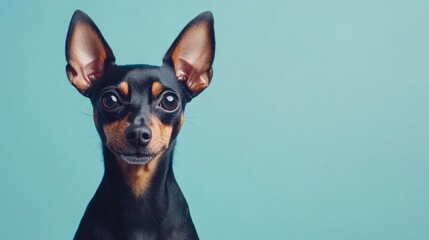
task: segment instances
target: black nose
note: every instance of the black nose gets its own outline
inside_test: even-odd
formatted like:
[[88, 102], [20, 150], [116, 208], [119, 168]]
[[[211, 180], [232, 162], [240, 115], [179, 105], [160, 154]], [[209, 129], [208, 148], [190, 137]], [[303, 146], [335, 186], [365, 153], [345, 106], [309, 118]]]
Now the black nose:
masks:
[[131, 145], [139, 147], [140, 146], [145, 146], [150, 142], [151, 138], [151, 131], [149, 127], [142, 125], [132, 125], [127, 128], [125, 134], [127, 140]]

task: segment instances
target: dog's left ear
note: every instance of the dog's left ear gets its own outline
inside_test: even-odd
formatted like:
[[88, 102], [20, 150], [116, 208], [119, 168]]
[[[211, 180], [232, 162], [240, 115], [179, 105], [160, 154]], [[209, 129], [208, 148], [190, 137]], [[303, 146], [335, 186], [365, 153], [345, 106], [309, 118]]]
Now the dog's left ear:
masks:
[[72, 17], [67, 34], [66, 45], [66, 57], [67, 63], [66, 70], [69, 81], [74, 85], [81, 94], [88, 97], [92, 88], [103, 76], [107, 67], [115, 63], [115, 58], [110, 48], [97, 27], [90, 17], [80, 10], [77, 10]]
[[178, 80], [184, 83], [193, 98], [204, 90], [210, 83], [213, 73], [212, 66], [214, 58], [215, 48], [214, 21], [211, 12], [204, 12], [192, 20], [182, 31], [169, 49], [164, 57], [163, 63], [173, 67]]

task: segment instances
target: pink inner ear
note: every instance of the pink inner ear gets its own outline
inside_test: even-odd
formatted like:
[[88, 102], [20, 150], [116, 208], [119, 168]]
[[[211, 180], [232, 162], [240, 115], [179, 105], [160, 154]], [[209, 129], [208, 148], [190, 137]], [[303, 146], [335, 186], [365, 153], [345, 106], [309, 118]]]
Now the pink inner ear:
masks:
[[180, 80], [188, 80], [190, 76], [194, 70], [193, 66], [181, 58], [180, 58], [175, 66], [176, 72], [176, 77]]
[[186, 81], [186, 84], [189, 89], [195, 94], [199, 93], [209, 85], [211, 78], [211, 68], [207, 71], [200, 73], [202, 72], [197, 72], [195, 68], [190, 64], [186, 61], [182, 59], [179, 59], [177, 66], [176, 77], [181, 81]]
[[80, 92], [86, 92], [92, 85], [94, 81], [99, 79], [102, 75], [104, 70], [104, 66], [107, 56], [107, 51], [97, 33], [91, 28], [84, 24], [78, 24], [75, 28], [75, 30], [72, 36], [69, 52], [69, 58], [68, 62], [73, 69], [75, 74], [70, 74], [72, 78], [70, 80], [75, 87], [77, 87]]
[[172, 57], [174, 63], [174, 67], [176, 72], [176, 76], [179, 80], [186, 81], [188, 88], [196, 95], [209, 85], [211, 77], [212, 44], [210, 41], [209, 28], [208, 23], [204, 22], [196, 24], [186, 31], [180, 40], [173, 52]]

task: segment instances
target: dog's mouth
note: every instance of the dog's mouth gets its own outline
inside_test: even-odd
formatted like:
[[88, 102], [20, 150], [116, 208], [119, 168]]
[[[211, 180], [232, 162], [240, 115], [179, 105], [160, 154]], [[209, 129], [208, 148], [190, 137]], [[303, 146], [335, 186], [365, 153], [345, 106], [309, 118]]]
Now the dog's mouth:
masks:
[[162, 147], [157, 151], [155, 152], [150, 150], [146, 148], [134, 149], [121, 150], [114, 148], [108, 146], [108, 147], [118, 159], [123, 161], [131, 165], [145, 165], [158, 156], [162, 155], [167, 148], [166, 146]]
[[142, 165], [146, 164], [155, 158], [156, 154], [149, 152], [137, 152], [133, 154], [125, 153], [123, 153], [117, 154], [118, 157], [124, 161], [129, 164]]

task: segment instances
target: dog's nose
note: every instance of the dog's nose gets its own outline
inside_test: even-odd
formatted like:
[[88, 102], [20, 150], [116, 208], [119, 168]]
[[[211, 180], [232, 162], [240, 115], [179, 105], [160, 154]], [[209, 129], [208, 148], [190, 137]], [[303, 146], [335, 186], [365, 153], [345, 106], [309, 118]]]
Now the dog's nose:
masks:
[[142, 125], [133, 125], [129, 127], [128, 127], [125, 133], [126, 138], [127, 140], [131, 145], [139, 147], [140, 146], [145, 146], [150, 142], [151, 138], [151, 130], [149, 127]]

